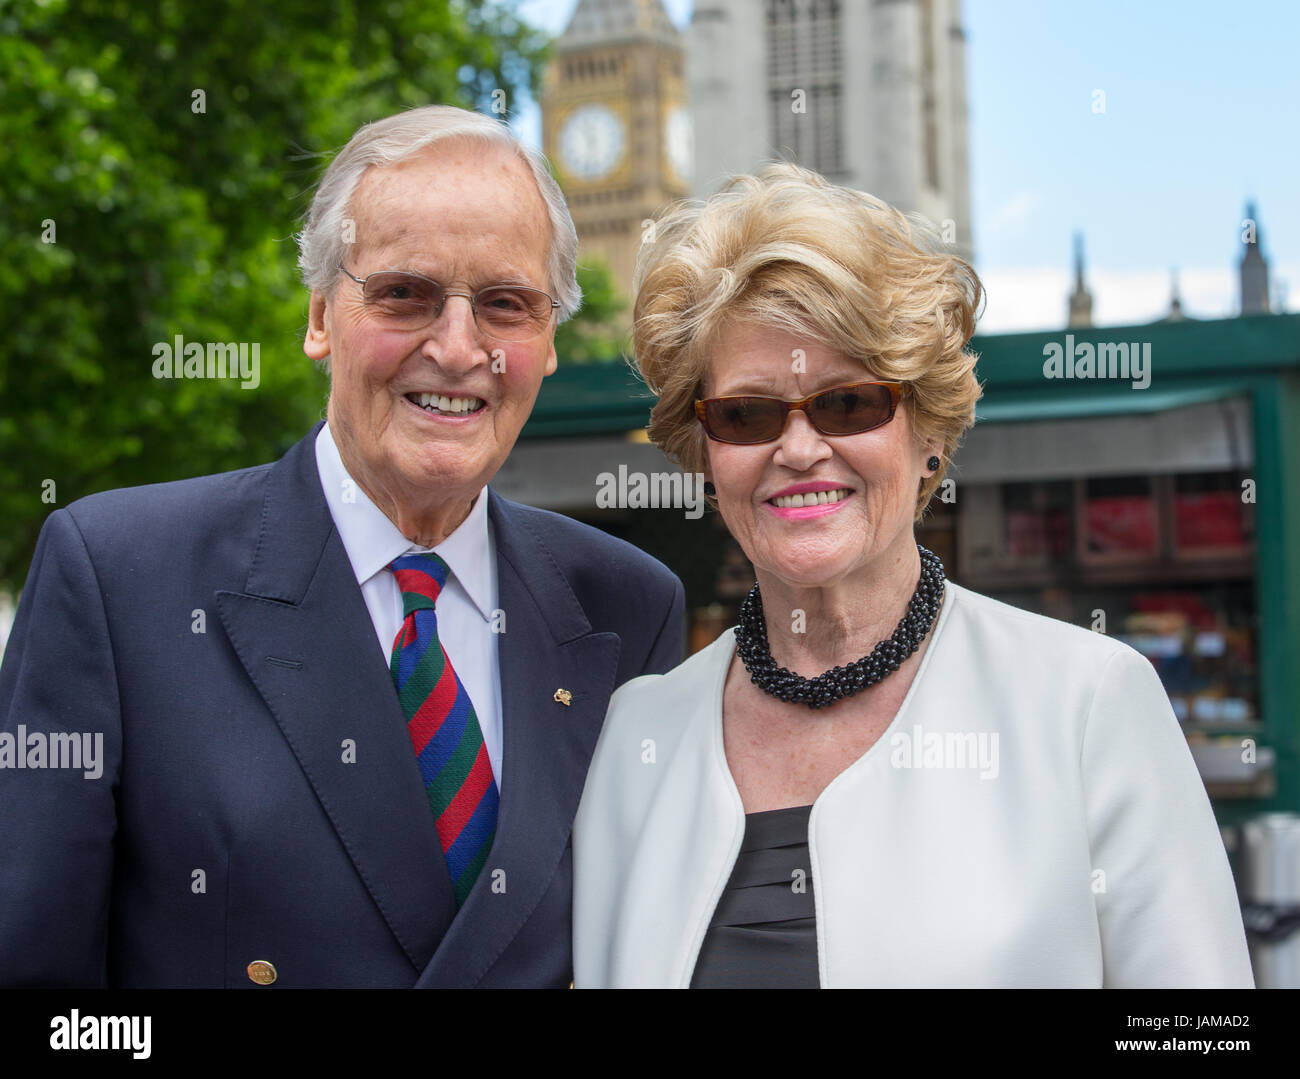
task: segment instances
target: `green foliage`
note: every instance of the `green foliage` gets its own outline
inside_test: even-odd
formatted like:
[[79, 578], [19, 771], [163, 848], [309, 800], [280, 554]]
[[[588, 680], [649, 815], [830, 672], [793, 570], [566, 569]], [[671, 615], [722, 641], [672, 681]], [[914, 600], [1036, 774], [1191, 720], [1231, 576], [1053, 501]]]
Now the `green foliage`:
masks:
[[[294, 238], [325, 160], [362, 122], [434, 101], [490, 109], [494, 89], [504, 89], [506, 107], [525, 87], [535, 94], [537, 67], [547, 43], [507, 8], [480, 0], [280, 0], [271, 4], [200, 4], [175, 0], [99, 0], [0, 2], [0, 247], [0, 321], [6, 337], [0, 359], [0, 588], [22, 583], [41, 522], [51, 510], [93, 491], [238, 468], [275, 458], [321, 416], [328, 386], [300, 349], [308, 299], [296, 275]], [[240, 389], [238, 381], [153, 379], [153, 347], [178, 335], [187, 341], [259, 343], [262, 381], [256, 390]], [[57, 485], [54, 506], [40, 499], [47, 478]]]
[[585, 258], [580, 255], [577, 271], [577, 278], [583, 294], [582, 308], [575, 317], [560, 325], [556, 332], [555, 345], [558, 363], [622, 362], [623, 353], [630, 352], [630, 323], [629, 304], [617, 287], [607, 263], [596, 257]]

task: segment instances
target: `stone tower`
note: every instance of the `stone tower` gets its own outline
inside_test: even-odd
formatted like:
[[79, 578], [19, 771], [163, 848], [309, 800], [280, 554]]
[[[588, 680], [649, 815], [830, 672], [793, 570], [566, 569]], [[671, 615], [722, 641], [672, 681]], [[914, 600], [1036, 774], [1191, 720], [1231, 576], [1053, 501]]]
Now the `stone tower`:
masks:
[[545, 73], [542, 100], [544, 152], [556, 167], [580, 240], [580, 262], [594, 254], [608, 261], [619, 289], [630, 296], [635, 257], [644, 226], [667, 204], [688, 194], [692, 161], [691, 117], [687, 107], [684, 48], [681, 35], [667, 15], [660, 0], [580, 0], [567, 27], [556, 42], [554, 59]]
[[768, 160], [793, 160], [824, 175], [833, 182], [869, 192], [905, 211], [919, 211], [938, 225], [959, 253], [969, 258], [972, 250], [968, 164], [965, 41], [959, 0], [696, 0], [688, 37], [688, 72], [695, 127], [695, 172], [691, 194], [704, 198], [718, 189], [729, 173], [752, 172]]

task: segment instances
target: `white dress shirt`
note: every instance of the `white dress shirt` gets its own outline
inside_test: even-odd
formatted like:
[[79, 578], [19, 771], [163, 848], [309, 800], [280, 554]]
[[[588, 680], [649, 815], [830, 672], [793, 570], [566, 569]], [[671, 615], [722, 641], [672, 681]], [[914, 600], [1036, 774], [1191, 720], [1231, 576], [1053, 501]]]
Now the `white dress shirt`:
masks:
[[[1150, 662], [1126, 645], [1093, 632], [1013, 608], [950, 583], [932, 640], [894, 720], [878, 741], [833, 780], [813, 803], [808, 834], [820, 984], [828, 987], [1253, 987], [1252, 973], [1233, 876], [1207, 795], [1167, 696]], [[668, 674], [635, 678], [616, 691], [595, 752], [573, 832], [575, 981], [578, 987], [686, 987], [745, 833], [745, 810], [726, 760], [722, 721], [723, 689], [735, 649], [733, 630]]]
[[482, 489], [465, 521], [441, 543], [432, 548], [419, 547], [406, 538], [348, 474], [327, 423], [322, 426], [315, 443], [316, 462], [325, 498], [363, 595], [385, 666], [389, 662], [392, 647], [403, 620], [402, 595], [388, 564], [401, 555], [434, 551], [445, 561], [451, 571], [436, 603], [439, 639], [470, 698], [481, 727], [493, 774], [500, 790], [503, 742], [497, 636], [492, 627], [493, 613], [498, 607], [495, 548], [487, 512], [488, 488]]

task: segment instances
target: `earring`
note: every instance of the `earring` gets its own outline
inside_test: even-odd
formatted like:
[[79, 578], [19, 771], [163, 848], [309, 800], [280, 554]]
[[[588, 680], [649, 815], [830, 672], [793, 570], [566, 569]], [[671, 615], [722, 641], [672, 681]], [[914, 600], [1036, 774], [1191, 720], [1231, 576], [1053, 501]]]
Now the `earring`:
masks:
[[941, 464], [939, 456], [931, 455], [927, 462], [927, 468], [932, 471], [937, 471]]
[[709, 481], [705, 481], [703, 485], [703, 491], [706, 497], [712, 497], [716, 495], [716, 489], [713, 483]]

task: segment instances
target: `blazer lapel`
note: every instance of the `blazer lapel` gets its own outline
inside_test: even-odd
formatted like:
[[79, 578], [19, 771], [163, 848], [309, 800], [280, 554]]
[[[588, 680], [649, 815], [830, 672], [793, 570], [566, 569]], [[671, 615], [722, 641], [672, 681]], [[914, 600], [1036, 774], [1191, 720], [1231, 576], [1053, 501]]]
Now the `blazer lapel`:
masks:
[[[267, 484], [261, 532], [244, 593], [218, 592], [215, 603], [240, 661], [274, 717], [339, 838], [380, 911], [417, 972], [425, 967], [455, 914], [454, 895], [398, 700], [359, 588], [321, 490], [313, 451], [317, 427], [272, 468]], [[344, 761], [347, 744], [355, 746], [354, 761]]]
[[[488, 505], [497, 559], [499, 603], [506, 620], [498, 645], [504, 738], [500, 806], [496, 836], [485, 867], [420, 980], [417, 987], [471, 987], [478, 983], [520, 930], [553, 879], [565, 851], [590, 762], [616, 678], [621, 642], [615, 633], [593, 633], [588, 618], [524, 510], [492, 493]], [[554, 698], [561, 688], [571, 695], [568, 705]]]

